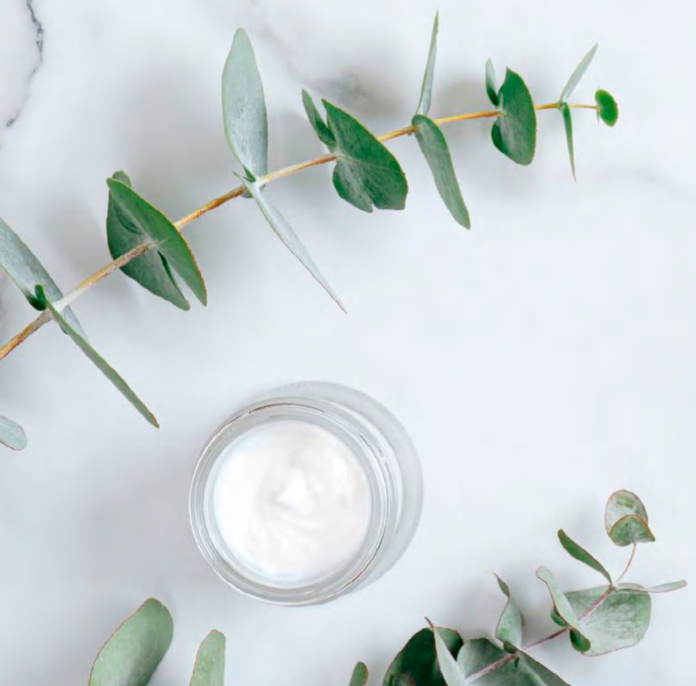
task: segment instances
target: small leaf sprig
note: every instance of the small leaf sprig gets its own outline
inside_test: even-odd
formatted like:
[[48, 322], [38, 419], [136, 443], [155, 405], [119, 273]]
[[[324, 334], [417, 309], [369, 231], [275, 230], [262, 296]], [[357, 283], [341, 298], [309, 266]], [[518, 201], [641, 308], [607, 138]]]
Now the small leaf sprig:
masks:
[[[604, 566], [561, 530], [558, 535], [563, 548], [574, 558], [600, 574], [606, 582], [604, 586], [564, 594], [547, 568], [540, 568], [537, 575], [549, 589], [551, 601], [550, 617], [560, 628], [545, 638], [523, 647], [524, 618], [507, 584], [498, 577], [498, 584], [507, 601], [495, 631], [495, 641], [485, 637], [465, 640], [454, 630], [431, 625], [415, 634], [393, 660], [383, 680], [383, 686], [464, 686], [475, 683], [485, 686], [568, 686], [567, 682], [529, 655], [530, 651], [567, 634], [574, 649], [586, 656], [595, 656], [634, 646], [645, 636], [650, 620], [652, 594], [677, 590], [687, 585], [683, 580], [651, 588], [622, 581], [630, 569], [638, 544], [655, 541], [649, 527], [645, 507], [635, 494], [624, 490], [613, 494], [607, 503], [605, 521], [608, 536], [619, 546], [632, 546], [628, 564], [615, 581]], [[173, 623], [170, 613], [158, 600], [150, 599], [116, 631], [101, 650], [94, 664], [88, 686], [147, 686], [171, 644]], [[225, 686], [225, 636], [214, 630], [205, 638], [198, 653], [190, 686]], [[369, 675], [365, 663], [357, 662], [348, 686], [366, 686]]]
[[[252, 199], [275, 234], [343, 311], [345, 307], [284, 215], [265, 192], [268, 184], [319, 165], [334, 164], [332, 179], [338, 196], [362, 211], [404, 209], [408, 193], [408, 183], [403, 169], [385, 143], [396, 138], [413, 135], [431, 170], [435, 186], [452, 217], [467, 230], [472, 224], [442, 127], [451, 123], [488, 118], [494, 119], [491, 136], [494, 147], [518, 165], [530, 165], [535, 156], [537, 136], [537, 112], [557, 109], [563, 117], [571, 166], [575, 176], [572, 110], [591, 109], [606, 125], [613, 126], [618, 118], [618, 106], [608, 91], [598, 90], [593, 104], [569, 103], [569, 99], [594, 57], [596, 46], [585, 56], [568, 81], [557, 102], [536, 106], [523, 77], [508, 68], [502, 84], [498, 87], [492, 61], [487, 62], [485, 87], [494, 109], [437, 118], [430, 118], [440, 15], [435, 17], [418, 105], [409, 125], [377, 137], [351, 114], [322, 98], [323, 115], [306, 89], [301, 96], [309, 122], [328, 154], [272, 172], [268, 170], [268, 117], [263, 86], [250, 39], [242, 28], [236, 32], [222, 75], [222, 119], [229, 147], [243, 170], [235, 174], [241, 184], [174, 222], [135, 190], [128, 175], [120, 170], [107, 180], [109, 194], [106, 225], [107, 244], [113, 260], [65, 295], [35, 255], [14, 230], [0, 218], [0, 267], [4, 269], [39, 315], [0, 349], [0, 361], [48, 323], [53, 320], [151, 425], [159, 427], [156, 417], [120, 375], [95, 351], [70, 306], [79, 296], [118, 270], [147, 290], [182, 310], [191, 309], [182, 289], [182, 282], [202, 305], [207, 304], [207, 287], [193, 253], [181, 231], [197, 219], [236, 198]], [[13, 421], [4, 418], [0, 420], [0, 444], [19, 450], [26, 445], [26, 435]]]

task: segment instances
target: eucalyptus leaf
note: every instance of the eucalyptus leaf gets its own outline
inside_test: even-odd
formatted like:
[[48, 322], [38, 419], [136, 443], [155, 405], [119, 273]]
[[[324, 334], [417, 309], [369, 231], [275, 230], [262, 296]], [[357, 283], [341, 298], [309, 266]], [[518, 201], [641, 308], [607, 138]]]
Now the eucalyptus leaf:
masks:
[[[131, 188], [128, 177], [121, 172], [108, 179], [107, 184], [110, 191], [108, 229], [110, 233], [109, 246], [119, 252], [128, 245], [133, 246], [148, 242], [161, 258], [161, 262], [151, 261], [138, 262], [139, 258], [121, 268], [126, 274], [148, 290], [185, 309], [188, 305], [179, 291], [180, 300], [174, 294], [171, 285], [178, 291], [169, 272], [170, 267], [177, 273], [203, 305], [207, 305], [207, 293], [205, 284], [193, 254], [187, 242], [168, 218]], [[165, 287], [168, 282], [170, 290]], [[115, 258], [119, 255], [112, 253]]]
[[224, 686], [225, 674], [225, 656], [226, 640], [224, 635], [217, 631], [211, 631], [200, 646], [196, 660], [190, 686]]
[[441, 673], [447, 686], [466, 686], [466, 681], [465, 676], [461, 668], [452, 654], [446, 641], [444, 636], [439, 632], [444, 631], [431, 624], [434, 638], [438, 663]]
[[568, 151], [573, 178], [576, 179], [576, 173], [574, 149], [572, 112], [569, 106], [566, 102], [561, 102], [558, 107], [563, 119]]
[[612, 581], [611, 576], [603, 565], [587, 551], [568, 536], [563, 530], [559, 530], [558, 536], [562, 546], [573, 558], [583, 563], [603, 575], [611, 585]]
[[363, 662], [358, 662], [355, 666], [353, 670], [349, 684], [349, 686], [365, 686], [368, 680], [369, 674], [367, 666]]
[[439, 127], [425, 115], [418, 114], [413, 117], [412, 124], [416, 128], [415, 135], [419, 146], [431, 170], [438, 191], [443, 201], [455, 220], [467, 229], [471, 226], [469, 214], [461, 192], [452, 161], [448, 145], [444, 135]]
[[595, 44], [583, 58], [571, 75], [559, 98], [560, 103], [566, 102], [567, 100], [578, 85], [593, 60], [599, 45]]
[[270, 202], [262, 192], [260, 186], [256, 183], [240, 177], [245, 187], [256, 202], [262, 213], [278, 237], [291, 252], [309, 272], [345, 313], [345, 307], [321, 273], [297, 235], [284, 217]]
[[625, 583], [618, 586], [618, 590], [631, 590], [651, 594], [657, 594], [673, 592], [684, 588], [688, 585], [684, 579], [679, 581], [666, 583], [651, 587], [644, 587], [639, 584], [631, 583]]
[[437, 11], [433, 25], [429, 50], [419, 101], [416, 112], [417, 115], [428, 115], [431, 106], [434, 72], [437, 50], [437, 39], [439, 27], [439, 13]]
[[335, 138], [324, 121], [309, 93], [303, 88], [302, 95], [304, 108], [310, 122], [321, 142], [330, 148], [335, 147], [336, 143]]
[[522, 633], [524, 622], [523, 617], [513, 597], [507, 584], [500, 578], [496, 577], [501, 590], [507, 598], [507, 602], [504, 608], [496, 629], [495, 635], [497, 639], [504, 643], [508, 643], [516, 648], [520, 648], [522, 643]]
[[567, 598], [577, 616], [587, 615], [580, 620], [581, 630], [591, 643], [591, 649], [585, 653], [589, 656], [598, 656], [621, 649], [632, 647], [643, 638], [649, 626], [651, 613], [651, 600], [648, 593], [629, 590], [612, 591], [598, 607], [588, 614], [590, 610], [607, 591], [606, 586], [592, 589], [568, 593]]
[[[436, 649], [431, 629], [427, 628], [420, 631], [413, 636], [399, 653], [391, 664], [384, 678], [384, 686], [404, 686], [408, 684], [412, 686], [447, 686], [438, 664]], [[445, 643], [451, 654], [456, 655], [462, 645], [462, 640], [457, 632], [446, 629], [439, 629], [439, 636]]]
[[568, 599], [561, 591], [552, 573], [544, 567], [537, 569], [537, 576], [547, 587], [551, 596], [555, 612], [575, 634], [573, 645], [580, 652], [587, 652], [591, 647], [591, 641], [584, 635], [580, 621], [572, 605]]
[[611, 495], [606, 505], [605, 516], [605, 529], [612, 540], [615, 544], [623, 547], [638, 543], [654, 542], [655, 538], [649, 527], [647, 510], [638, 496], [628, 490], [620, 490]]
[[101, 650], [93, 666], [89, 681], [89, 686], [146, 686], [169, 648], [173, 637], [173, 623], [169, 611], [157, 600], [149, 599], [129, 618], [117, 629]]
[[637, 515], [627, 515], [614, 524], [610, 532], [610, 537], [615, 544], [623, 547], [639, 543], [650, 543], [656, 540], [646, 521], [641, 518]]
[[264, 92], [252, 45], [246, 32], [242, 29], [238, 29], [235, 34], [230, 52], [224, 68], [222, 80], [222, 100], [224, 127], [229, 145], [238, 160], [253, 178], [265, 175], [268, 170], [268, 123]]
[[[32, 307], [41, 310], [44, 306], [35, 298], [35, 289], [36, 283], [42, 285], [49, 298], [55, 302], [63, 299], [63, 294], [55, 282], [38, 259], [19, 236], [5, 221], [0, 218], [0, 266], [16, 284]], [[77, 319], [70, 308], [65, 308], [64, 315], [74, 329], [85, 335]]]
[[523, 79], [516, 73], [508, 69], [505, 80], [498, 93], [499, 105], [501, 110], [501, 114], [494, 123], [491, 134], [495, 147], [515, 162], [522, 165], [530, 165], [534, 158], [536, 145], [537, 125], [535, 107], [530, 93]]
[[596, 91], [595, 100], [597, 107], [598, 117], [606, 124], [612, 128], [617, 123], [619, 115], [618, 106], [613, 96], [605, 90], [600, 89]]
[[498, 107], [500, 103], [497, 84], [495, 69], [494, 65], [491, 59], [488, 59], [485, 67], [485, 79], [487, 95], [494, 106]]
[[68, 335], [89, 359], [111, 382], [140, 413], [149, 423], [158, 428], [159, 425], [155, 417], [124, 380], [91, 346], [88, 342], [78, 331], [74, 329], [63, 315], [48, 298], [42, 285], [37, 285], [36, 290], [37, 300], [50, 311], [52, 316], [64, 333]]
[[27, 445], [27, 438], [23, 428], [13, 421], [4, 417], [0, 416], [0, 443], [8, 448], [16, 451], [20, 451], [25, 449]]

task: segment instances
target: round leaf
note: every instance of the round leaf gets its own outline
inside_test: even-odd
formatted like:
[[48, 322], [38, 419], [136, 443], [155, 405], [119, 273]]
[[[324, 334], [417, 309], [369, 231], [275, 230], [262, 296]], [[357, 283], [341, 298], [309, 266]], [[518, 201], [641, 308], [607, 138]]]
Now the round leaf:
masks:
[[648, 518], [647, 511], [641, 500], [633, 492], [621, 490], [614, 493], [608, 500], [605, 512], [605, 529], [614, 543], [622, 547], [637, 543], [653, 542], [655, 539], [648, 525]]
[[619, 115], [618, 105], [612, 95], [607, 91], [600, 89], [595, 93], [595, 99], [599, 118], [606, 124], [611, 127], [613, 127], [617, 123]]
[[536, 145], [537, 124], [535, 108], [531, 95], [523, 79], [516, 73], [508, 69], [505, 80], [498, 94], [502, 114], [493, 125], [492, 138], [495, 147], [515, 162], [522, 165], [530, 165], [534, 158]]

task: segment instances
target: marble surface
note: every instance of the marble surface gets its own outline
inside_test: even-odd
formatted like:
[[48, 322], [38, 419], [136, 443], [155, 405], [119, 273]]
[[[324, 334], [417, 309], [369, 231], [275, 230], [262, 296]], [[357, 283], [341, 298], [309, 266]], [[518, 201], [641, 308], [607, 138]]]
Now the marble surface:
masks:
[[[616, 569], [625, 555], [605, 540], [601, 517], [604, 499], [624, 486], [644, 495], [659, 542], [639, 553], [634, 576], [649, 583], [694, 576], [696, 317], [695, 146], [687, 121], [696, 104], [687, 66], [694, 60], [693, 7], [682, 0], [610, 2], [440, 0], [441, 35], [434, 115], [486, 108], [482, 68], [488, 56], [523, 73], [538, 101], [554, 100], [579, 58], [597, 40], [601, 49], [577, 96], [588, 100], [598, 84], [616, 92], [623, 118], [614, 131], [598, 127], [591, 114], [576, 117], [578, 183], [570, 177], [560, 117], [551, 111], [541, 116], [538, 159], [532, 168], [520, 169], [492, 150], [486, 121], [454, 126], [446, 131], [475, 225], [467, 234], [448, 218], [414, 142], [402, 139], [392, 146], [407, 171], [411, 190], [406, 212], [363, 214], [333, 194], [327, 168], [288, 179], [269, 189], [347, 305], [345, 317], [292, 259], [248, 203], [234, 203], [204, 218], [187, 232], [210, 288], [210, 305], [184, 314], [116, 275], [79, 300], [75, 308], [92, 340], [155, 410], [164, 428], [152, 431], [57, 330], [46, 328], [0, 365], [0, 411], [23, 423], [32, 443], [24, 455], [0, 454], [0, 670], [3, 684], [86, 683], [92, 659], [118, 621], [151, 594], [167, 603], [177, 620], [174, 645], [153, 684], [186, 683], [197, 644], [211, 627], [229, 636], [228, 683], [345, 686], [355, 660], [365, 660], [377, 676], [425, 616], [472, 636], [489, 634], [503, 605], [492, 572], [506, 577], [527, 612], [530, 639], [549, 632], [545, 591], [533, 572], [542, 563], [556, 571], [566, 587], [596, 584], [595, 576], [566, 557], [554, 537], [562, 525]], [[0, 215], [17, 229], [67, 290], [108, 260], [104, 231], [108, 174], [123, 167], [146, 196], [177, 218], [231, 187], [235, 165], [226, 147], [219, 109], [219, 77], [235, 27], [246, 26], [255, 44], [268, 96], [273, 169], [320, 154], [321, 148], [303, 117], [299, 94], [303, 85], [355, 112], [378, 133], [405, 125], [416, 103], [435, 2], [402, 0], [336, 2], [263, 0], [0, 0]], [[351, 384], [384, 401], [406, 424], [420, 450], [427, 484], [421, 527], [403, 561], [375, 585], [331, 605], [291, 611], [257, 604], [227, 590], [197, 553], [188, 528], [186, 490], [198, 451], [214, 427], [249, 397], [279, 384], [311, 377]], [[573, 684], [629, 683], [635, 686], [691, 684], [693, 590], [655, 600], [652, 627], [641, 647], [598, 659], [582, 659], [564, 644], [545, 647], [538, 654]], [[0, 332], [6, 340], [33, 316], [6, 279], [1, 286]]]

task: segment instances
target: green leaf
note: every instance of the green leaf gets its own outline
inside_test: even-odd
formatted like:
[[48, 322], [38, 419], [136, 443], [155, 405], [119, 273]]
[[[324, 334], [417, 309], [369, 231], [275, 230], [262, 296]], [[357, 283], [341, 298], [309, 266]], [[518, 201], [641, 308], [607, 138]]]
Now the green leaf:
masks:
[[563, 103], [568, 99], [577, 86], [592, 62], [598, 48], [598, 44], [595, 44], [583, 58], [571, 75], [560, 96], [559, 102]]
[[440, 632], [445, 631], [431, 624], [432, 631], [433, 631], [438, 663], [441, 673], [447, 686], [465, 686], [466, 680], [463, 672], [451, 652], [445, 638]]
[[523, 79], [516, 73], [508, 69], [505, 80], [498, 93], [501, 116], [496, 119], [492, 129], [492, 139], [496, 148], [515, 162], [522, 165], [529, 165], [533, 161], [535, 153], [537, 128], [536, 113], [531, 95]]
[[367, 682], [369, 675], [368, 669], [366, 665], [362, 662], [358, 662], [355, 666], [348, 686], [364, 686]]
[[569, 686], [566, 682], [525, 653], [518, 652], [514, 658], [488, 640], [481, 638], [466, 642], [460, 651], [457, 660], [467, 677], [469, 677], [489, 668], [496, 663], [501, 663], [485, 675], [479, 677], [473, 682], [482, 686]]
[[502, 579], [496, 577], [501, 590], [508, 599], [497, 626], [495, 635], [497, 639], [504, 643], [510, 644], [516, 648], [520, 648], [522, 641], [522, 631], [524, 623], [523, 617], [515, 601], [512, 596], [508, 586]]
[[412, 124], [416, 128], [415, 135], [420, 148], [431, 170], [438, 191], [446, 206], [456, 221], [466, 228], [470, 228], [470, 217], [461, 192], [445, 137], [440, 128], [430, 119], [424, 115], [417, 114], [413, 117]]
[[[403, 686], [407, 683], [413, 686], [447, 686], [439, 667], [432, 631], [428, 628], [420, 631], [412, 637], [396, 657], [388, 669], [384, 679], [384, 686]], [[439, 629], [439, 635], [454, 656], [462, 646], [462, 640], [457, 632], [446, 629]]]
[[612, 540], [616, 545], [624, 547], [632, 544], [654, 542], [655, 538], [649, 527], [647, 511], [641, 500], [633, 492], [621, 490], [614, 493], [608, 500], [605, 512], [605, 529]]
[[78, 331], [74, 329], [63, 315], [47, 297], [44, 288], [40, 285], [36, 286], [36, 297], [49, 311], [64, 333], [70, 337], [73, 341], [92, 362], [111, 382], [140, 413], [149, 423], [158, 428], [159, 424], [152, 413], [138, 397], [121, 376], [93, 349], [89, 343]]
[[332, 149], [336, 143], [333, 135], [324, 121], [309, 93], [304, 88], [302, 91], [303, 104], [310, 123], [314, 129], [321, 142]]
[[556, 614], [564, 621], [567, 626], [575, 632], [575, 636], [573, 642], [573, 646], [581, 652], [587, 652], [591, 647], [591, 642], [583, 633], [580, 621], [569, 600], [561, 591], [552, 573], [544, 567], [537, 569], [537, 576], [548, 588]]
[[[42, 305], [35, 299], [35, 284], [41, 284], [52, 301], [58, 301], [63, 298], [63, 294], [47, 271], [34, 254], [16, 233], [0, 218], [0, 266], [20, 289], [27, 300], [35, 309], [43, 309]], [[74, 329], [85, 335], [72, 310], [65, 308], [64, 315]]]
[[419, 101], [416, 112], [417, 115], [427, 115], [430, 109], [432, 98], [432, 92], [434, 77], [434, 72], [437, 50], [437, 39], [439, 27], [439, 13], [437, 11], [433, 25], [429, 50]]
[[572, 113], [570, 108], [567, 103], [564, 102], [559, 104], [559, 111], [561, 112], [563, 119], [569, 156], [573, 178], [576, 179], [576, 174], [574, 150]]
[[651, 594], [667, 593], [683, 589], [687, 586], [687, 582], [684, 580], [673, 582], [671, 582], [652, 587], [644, 587], [638, 584], [632, 583], [628, 583], [620, 584], [618, 588], [620, 590], [631, 590]]
[[338, 158], [333, 175], [333, 183], [340, 197], [362, 210], [369, 212], [373, 211], [373, 206], [379, 209], [403, 209], [408, 191], [406, 178], [397, 160], [387, 148], [359, 122], [349, 114], [325, 100], [322, 101], [327, 113], [327, 125], [328, 133], [318, 124], [321, 120], [308, 94], [304, 93], [303, 97], [310, 121], [321, 139]]
[[[628, 590], [619, 590], [613, 592], [595, 609], [580, 621], [582, 632], [591, 643], [591, 649], [585, 653], [589, 656], [597, 656], [633, 646], [643, 638], [649, 626], [651, 611], [651, 600], [648, 593]], [[584, 616], [606, 592], [607, 586], [587, 590], [567, 593], [567, 598], [577, 616]]]
[[224, 686], [225, 674], [225, 654], [226, 640], [224, 635], [217, 631], [211, 631], [200, 646], [196, 660], [190, 686]]
[[0, 416], [0, 444], [16, 451], [20, 451], [25, 449], [27, 445], [27, 438], [25, 433], [21, 426], [10, 420], [4, 417]]
[[[163, 298], [183, 310], [189, 310], [190, 306], [173, 277], [167, 261], [163, 255], [156, 250], [150, 250], [120, 268], [125, 274], [156, 295]], [[107, 216], [107, 240], [110, 254], [115, 259], [148, 241], [148, 237], [121, 212], [113, 196], [110, 192]], [[131, 188], [131, 181], [124, 172], [118, 171], [113, 175], [113, 179]]]
[[488, 59], [485, 68], [485, 78], [487, 94], [491, 102], [495, 107], [499, 107], [500, 101], [498, 94], [498, 90], [494, 65], [491, 59]]
[[264, 92], [253, 49], [247, 33], [242, 29], [238, 29], [235, 34], [230, 52], [225, 65], [222, 80], [222, 94], [223, 116], [225, 131], [229, 145], [238, 160], [253, 178], [267, 174], [268, 168], [268, 123]]
[[170, 220], [159, 210], [146, 201], [130, 187], [128, 177], [121, 172], [107, 179], [110, 195], [107, 228], [112, 256], [117, 257], [120, 252], [143, 243], [149, 243], [158, 254], [153, 259], [141, 261], [147, 254], [137, 258], [122, 268], [125, 273], [151, 292], [185, 309], [189, 306], [171, 277], [170, 268], [178, 274], [202, 304], [207, 304], [206, 286], [189, 245]]
[[618, 105], [612, 95], [605, 90], [599, 89], [595, 95], [595, 99], [598, 110], [598, 116], [604, 123], [611, 127], [612, 127], [617, 123], [619, 115]]
[[256, 183], [242, 177], [239, 177], [246, 188], [256, 202], [262, 213], [278, 237], [290, 251], [310, 273], [344, 312], [346, 311], [344, 306], [336, 294], [321, 273], [297, 235], [282, 214], [274, 207], [263, 193], [261, 187]]
[[604, 576], [611, 585], [612, 582], [610, 574], [602, 564], [588, 552], [569, 537], [563, 530], [559, 530], [558, 535], [560, 542], [563, 547], [572, 557], [590, 567]]
[[146, 686], [166, 653], [171, 643], [173, 634], [173, 623], [169, 611], [157, 600], [149, 599], [129, 618], [117, 629], [101, 650], [93, 666], [89, 681], [89, 686]]

